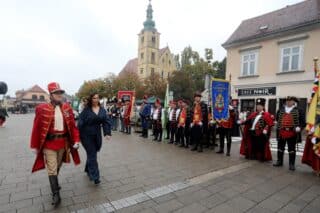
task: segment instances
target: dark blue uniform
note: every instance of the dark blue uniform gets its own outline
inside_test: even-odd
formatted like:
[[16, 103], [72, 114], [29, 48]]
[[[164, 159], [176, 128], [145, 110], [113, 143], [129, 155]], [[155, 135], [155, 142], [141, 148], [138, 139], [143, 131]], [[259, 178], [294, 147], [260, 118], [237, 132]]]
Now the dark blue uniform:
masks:
[[148, 123], [151, 112], [151, 105], [147, 103], [143, 106], [143, 108], [140, 112], [141, 123], [142, 127], [142, 136], [146, 138], [148, 137]]
[[104, 136], [109, 135], [111, 136], [111, 121], [105, 109], [101, 108], [100, 109], [98, 114], [92, 111], [92, 108], [86, 107], [81, 113], [79, 117], [78, 126], [80, 131], [80, 135], [81, 141], [86, 151], [87, 155], [87, 159], [85, 168], [85, 172], [87, 172], [91, 180], [99, 180], [100, 176], [99, 171], [97, 159], [97, 154], [100, 150], [102, 145], [102, 129]]

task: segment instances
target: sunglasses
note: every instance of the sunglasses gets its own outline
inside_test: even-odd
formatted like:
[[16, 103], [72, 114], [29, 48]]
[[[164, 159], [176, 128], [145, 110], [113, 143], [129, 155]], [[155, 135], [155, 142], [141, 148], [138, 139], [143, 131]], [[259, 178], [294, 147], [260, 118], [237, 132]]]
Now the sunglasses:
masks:
[[65, 93], [61, 91], [56, 91], [58, 92], [54, 92], [51, 94], [59, 95], [63, 95]]

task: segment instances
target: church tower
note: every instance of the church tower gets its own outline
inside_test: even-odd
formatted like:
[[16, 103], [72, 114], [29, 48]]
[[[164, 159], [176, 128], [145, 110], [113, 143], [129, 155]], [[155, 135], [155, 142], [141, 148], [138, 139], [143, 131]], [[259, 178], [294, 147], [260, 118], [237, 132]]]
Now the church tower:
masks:
[[155, 27], [155, 23], [153, 19], [153, 11], [151, 3], [151, 0], [149, 0], [149, 4], [146, 13], [147, 11], [146, 21], [143, 23], [144, 27], [138, 35], [139, 38], [138, 43], [138, 74], [141, 78], [145, 78], [149, 76], [154, 73], [159, 72], [159, 54], [160, 34]]

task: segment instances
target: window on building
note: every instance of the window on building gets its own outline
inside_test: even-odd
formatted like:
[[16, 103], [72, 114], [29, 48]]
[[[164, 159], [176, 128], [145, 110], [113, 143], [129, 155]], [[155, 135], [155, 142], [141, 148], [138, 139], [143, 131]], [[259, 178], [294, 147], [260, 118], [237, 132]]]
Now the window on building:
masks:
[[168, 73], [167, 77], [169, 80], [170, 76], [170, 73]]
[[39, 99], [42, 101], [46, 100], [44, 99], [46, 98], [42, 95], [40, 95]]
[[152, 52], [151, 57], [151, 63], [154, 64], [155, 64], [155, 54], [156, 53]]
[[32, 100], [37, 100], [37, 95], [32, 95]]
[[171, 60], [169, 60], [168, 64], [169, 62], [169, 67], [171, 64]]
[[162, 61], [163, 65], [165, 61], [163, 57]]
[[144, 59], [144, 53], [141, 53], [140, 56], [141, 59]]
[[153, 68], [151, 68], [151, 75], [154, 75], [155, 71], [155, 69]]
[[140, 74], [143, 74], [144, 71], [142, 67], [140, 70]]
[[164, 77], [164, 71], [162, 69], [161, 76], [162, 80]]
[[258, 52], [256, 51], [252, 52], [247, 52], [242, 54], [241, 61], [242, 59], [241, 68], [241, 76], [249, 76], [256, 75], [257, 73], [258, 56]]
[[295, 46], [290, 46], [281, 48], [281, 72], [296, 71], [301, 69], [302, 53], [302, 46], [300, 45], [293, 45]]
[[141, 39], [141, 44], [145, 43], [144, 42], [144, 36], [142, 36]]
[[156, 37], [154, 36], [152, 36], [152, 47], [155, 47], [156, 45]]

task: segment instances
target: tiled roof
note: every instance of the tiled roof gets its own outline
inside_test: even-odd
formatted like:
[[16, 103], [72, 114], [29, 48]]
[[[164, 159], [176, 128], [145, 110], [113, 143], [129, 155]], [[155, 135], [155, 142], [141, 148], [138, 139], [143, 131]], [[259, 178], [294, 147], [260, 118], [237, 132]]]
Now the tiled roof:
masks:
[[41, 93], [48, 93], [44, 90], [40, 87], [41, 86], [35, 85], [26, 91], [24, 92], [28, 92]]
[[166, 51], [167, 50], [170, 48], [168, 47], [169, 46], [165, 47], [159, 50], [159, 52], [160, 56], [164, 54]]
[[134, 59], [129, 60], [125, 66], [119, 74], [120, 75], [126, 73], [137, 73], [138, 69], [138, 58], [134, 58]]
[[251, 40], [252, 39], [262, 38], [267, 36], [273, 34], [305, 26], [312, 24], [320, 23], [320, 0], [305, 0], [305, 1], [271, 12], [260, 16], [242, 21], [240, 25], [223, 45], [225, 47], [231, 46], [235, 44]]

